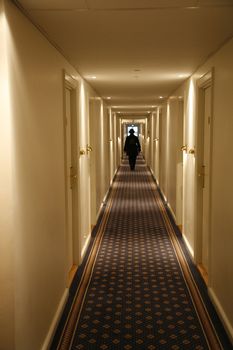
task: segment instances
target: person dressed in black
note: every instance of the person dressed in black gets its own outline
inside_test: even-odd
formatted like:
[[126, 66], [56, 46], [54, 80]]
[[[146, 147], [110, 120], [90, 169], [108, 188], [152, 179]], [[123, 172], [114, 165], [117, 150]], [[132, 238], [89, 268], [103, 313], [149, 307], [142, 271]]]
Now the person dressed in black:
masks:
[[130, 129], [129, 131], [130, 135], [126, 137], [124, 148], [124, 151], [128, 156], [130, 168], [132, 170], [136, 169], [135, 168], [136, 159], [138, 154], [141, 150], [140, 142], [139, 141], [138, 137], [134, 135], [134, 129]]

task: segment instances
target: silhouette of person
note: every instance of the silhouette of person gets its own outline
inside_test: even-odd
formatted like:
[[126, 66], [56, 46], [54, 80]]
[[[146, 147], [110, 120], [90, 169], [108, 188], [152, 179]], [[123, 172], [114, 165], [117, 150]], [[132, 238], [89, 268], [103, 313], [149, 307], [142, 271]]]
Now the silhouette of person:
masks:
[[126, 137], [124, 148], [124, 151], [128, 156], [129, 161], [130, 169], [133, 170], [135, 169], [136, 159], [138, 154], [141, 150], [140, 142], [139, 141], [138, 137], [134, 135], [134, 129], [130, 129], [129, 131], [130, 135]]

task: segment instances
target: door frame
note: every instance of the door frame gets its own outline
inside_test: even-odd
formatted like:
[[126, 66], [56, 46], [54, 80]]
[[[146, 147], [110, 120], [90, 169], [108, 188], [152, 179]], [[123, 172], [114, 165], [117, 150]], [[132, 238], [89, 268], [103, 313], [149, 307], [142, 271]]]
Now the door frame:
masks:
[[[197, 82], [197, 117], [196, 140], [196, 150], [195, 185], [196, 189], [195, 193], [196, 199], [195, 214], [195, 229], [194, 252], [194, 258], [195, 262], [199, 268], [207, 286], [211, 286], [211, 248], [211, 220], [212, 210], [211, 206], [212, 172], [212, 155], [213, 149], [212, 145], [213, 141], [213, 92], [214, 70], [213, 68], [203, 75]], [[203, 164], [204, 150], [204, 127], [205, 105], [205, 89], [211, 87], [210, 124], [210, 142], [209, 146], [210, 151], [209, 156], [209, 190], [207, 194], [209, 207], [208, 224], [208, 276], [206, 276], [200, 265], [202, 261], [202, 250], [203, 242], [202, 244], [203, 218], [203, 188], [201, 185], [202, 180], [199, 175]]]
[[[79, 105], [78, 101], [79, 81], [75, 79], [63, 69], [63, 127], [64, 149], [64, 166], [65, 193], [66, 227], [66, 239], [68, 232], [68, 188], [69, 184], [68, 183], [66, 170], [67, 166], [66, 151], [67, 146], [66, 133], [66, 89], [70, 89], [71, 103], [71, 125], [73, 125], [75, 134], [75, 145], [72, 145], [72, 134], [71, 137], [71, 147], [73, 147], [72, 153], [76, 156], [77, 172], [77, 176], [76, 185], [72, 192], [72, 231], [73, 235], [72, 239], [73, 253], [73, 266], [78, 267], [81, 261], [80, 244], [79, 211], [80, 206], [79, 203], [79, 163], [78, 159], [79, 141]], [[68, 255], [67, 257], [67, 265], [68, 263]], [[68, 253], [68, 246], [67, 248], [67, 255]]]

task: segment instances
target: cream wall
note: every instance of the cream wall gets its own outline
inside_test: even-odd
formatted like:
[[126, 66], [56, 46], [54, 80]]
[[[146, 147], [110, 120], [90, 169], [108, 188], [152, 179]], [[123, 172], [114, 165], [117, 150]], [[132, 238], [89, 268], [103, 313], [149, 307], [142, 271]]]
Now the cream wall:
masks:
[[[0, 259], [1, 305], [0, 328], [0, 348], [6, 350], [16, 349], [23, 350], [46, 348], [49, 343], [56, 320], [66, 299], [68, 291], [66, 287], [67, 275], [67, 252], [65, 208], [64, 131], [63, 70], [73, 76], [77, 83], [78, 125], [78, 145], [85, 149], [90, 140], [89, 129], [89, 100], [96, 94], [65, 59], [27, 19], [10, 2], [6, 1], [6, 22], [4, 18], [1, 1], [0, 30], [0, 40], [1, 50], [4, 54], [0, 59], [1, 87], [0, 122], [1, 126], [0, 151], [1, 176], [0, 199], [1, 250]], [[78, 185], [79, 201], [79, 237], [81, 251], [85, 246], [91, 231], [91, 208], [92, 194], [90, 190], [90, 154], [86, 152], [85, 156], [79, 156], [79, 148], [76, 153], [79, 161]], [[102, 200], [110, 183], [109, 164], [109, 149], [106, 153], [106, 145], [110, 145], [107, 135], [109, 131], [108, 120], [103, 106], [96, 128], [101, 128], [101, 164], [107, 166], [103, 174], [100, 168], [98, 176], [101, 181], [101, 189]], [[6, 54], [8, 58], [8, 67], [6, 63]]]
[[155, 113], [154, 111], [152, 115], [153, 121], [153, 136], [151, 142], [152, 143], [151, 150], [152, 148], [151, 157], [152, 157], [151, 161], [152, 165], [152, 169], [154, 176], [158, 182], [160, 181], [159, 176], [160, 169], [159, 171], [160, 166], [159, 161], [160, 148], [159, 146], [160, 144], [159, 135], [160, 137], [159, 132], [160, 108], [158, 107]]
[[7, 30], [3, 5], [3, 1], [0, 1], [0, 88], [0, 128], [1, 132], [0, 143], [0, 226], [0, 298], [0, 350], [10, 349], [14, 349], [14, 296], [13, 292], [14, 284], [14, 265], [13, 253], [14, 245], [13, 241], [15, 233], [13, 233], [14, 224], [12, 220], [13, 208], [13, 186], [12, 177], [13, 173], [12, 166], [12, 141], [13, 135], [9, 96], [9, 82], [6, 51], [6, 36]]
[[122, 133], [122, 129], [121, 118], [119, 118], [116, 114], [116, 119], [117, 141], [117, 165], [118, 167], [121, 163], [122, 157], [122, 144], [124, 137], [124, 135]]
[[118, 167], [117, 160], [117, 149], [118, 145], [117, 132], [117, 121], [116, 114], [112, 112], [113, 126], [113, 152], [114, 150], [113, 159], [113, 167], [115, 171], [116, 171]]
[[38, 32], [11, 4], [7, 2], [7, 19], [9, 27], [8, 38], [10, 82], [14, 137], [14, 178], [15, 188], [14, 197], [15, 209], [14, 218], [17, 230], [15, 236], [15, 285], [14, 289], [15, 303], [15, 349], [30, 349], [33, 343], [36, 350], [41, 347], [48, 331], [52, 319], [65, 290], [67, 273], [65, 269], [66, 263], [64, 171], [63, 142], [63, 107], [62, 68], [66, 68], [71, 73], [75, 72]]
[[150, 141], [152, 153], [150, 163], [155, 177], [159, 184], [165, 198], [171, 210], [174, 217], [176, 217], [176, 202], [177, 190], [176, 186], [177, 178], [177, 164], [181, 162], [182, 156], [181, 148], [183, 139], [182, 134], [182, 117], [179, 99], [169, 98], [167, 103], [158, 108], [157, 112], [153, 114], [153, 130], [152, 138]]
[[[232, 302], [233, 288], [233, 229], [233, 198], [232, 193], [233, 163], [231, 159], [231, 151], [233, 147], [233, 107], [232, 102], [233, 80], [233, 40], [230, 40], [202, 66], [177, 90], [173, 94], [173, 100], [169, 99], [166, 108], [162, 107], [161, 123], [159, 140], [161, 149], [160, 154], [160, 186], [175, 216], [176, 210], [177, 197], [175, 177], [175, 158], [180, 162], [178, 147], [182, 138], [179, 126], [181, 121], [176, 119], [179, 113], [177, 103], [179, 96], [184, 96], [184, 127], [183, 144], [187, 146], [188, 151], [195, 148], [197, 128], [198, 107], [197, 94], [197, 80], [214, 67], [213, 87], [212, 146], [212, 184], [210, 198], [211, 217], [210, 221], [211, 227], [209, 247], [210, 251], [209, 274], [209, 292], [222, 319], [232, 339], [233, 339], [233, 306]], [[183, 234], [191, 254], [196, 258], [198, 246], [196, 226], [198, 212], [196, 206], [197, 174], [195, 155], [183, 151]]]
[[177, 203], [176, 199], [177, 195], [177, 169], [178, 165], [182, 160], [182, 153], [181, 149], [183, 141], [182, 129], [183, 117], [181, 107], [181, 102], [179, 98], [169, 98], [167, 105], [167, 112], [166, 116], [167, 122], [167, 134], [166, 136], [167, 140], [167, 144], [166, 146], [167, 150], [166, 154], [167, 164], [166, 170], [167, 176], [167, 188], [166, 197], [168, 201], [171, 211], [176, 219], [177, 213]]
[[111, 180], [115, 171], [114, 157], [114, 144], [113, 139], [115, 132], [114, 120], [111, 111], [109, 114], [108, 108], [99, 97], [95, 98], [91, 96], [90, 105], [91, 110], [90, 117], [90, 144], [93, 149], [90, 155], [91, 179], [92, 184], [91, 189], [92, 221], [92, 225], [95, 225], [101, 208], [102, 208], [103, 201], [108, 191]]
[[103, 196], [104, 198], [107, 194], [111, 180], [110, 177], [110, 147], [111, 145], [109, 139], [110, 141], [110, 125], [109, 112], [107, 107], [103, 102], [103, 138], [102, 136], [103, 142], [103, 153], [102, 151], [103, 157], [103, 164], [102, 173], [104, 178], [103, 189]]
[[159, 138], [160, 150], [160, 171], [159, 175], [160, 181], [159, 179], [160, 188], [164, 195], [165, 197], [167, 194], [167, 177], [168, 173], [166, 168], [168, 164], [167, 156], [168, 152], [168, 148], [167, 131], [168, 133], [167, 126], [167, 116], [166, 118], [167, 109], [166, 105], [161, 106], [160, 126], [160, 134]]
[[233, 38], [201, 68], [197, 73], [197, 77], [214, 67], [214, 89], [213, 112], [213, 132], [212, 165], [212, 180], [211, 203], [212, 212], [211, 219], [210, 263], [210, 274], [211, 282], [210, 286], [212, 295], [222, 311], [225, 321], [228, 325], [233, 339], [233, 306], [232, 302], [233, 288], [233, 257], [232, 253], [233, 249], [233, 218], [232, 214], [233, 210], [233, 187], [232, 183], [233, 175], [233, 163], [231, 160], [231, 151], [233, 148], [233, 106], [232, 102], [233, 80]]
[[108, 109], [104, 104], [102, 100], [99, 105], [99, 112], [100, 110], [99, 116], [100, 120], [99, 124], [99, 128], [96, 129], [96, 153], [97, 165], [96, 169], [97, 177], [97, 207], [100, 208], [107, 193], [109, 188], [110, 182], [110, 152], [109, 131], [110, 133], [109, 126], [109, 120]]

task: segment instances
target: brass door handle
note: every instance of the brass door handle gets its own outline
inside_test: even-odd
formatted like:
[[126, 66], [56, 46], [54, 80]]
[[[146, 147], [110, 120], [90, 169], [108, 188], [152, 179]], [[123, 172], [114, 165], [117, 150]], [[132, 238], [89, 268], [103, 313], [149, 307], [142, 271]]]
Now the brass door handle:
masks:
[[86, 148], [87, 152], [91, 152], [93, 150], [91, 146], [89, 145], [87, 145]]
[[181, 147], [181, 151], [187, 151], [187, 145], [185, 145]]
[[85, 155], [86, 151], [84, 149], [80, 149], [80, 155]]

